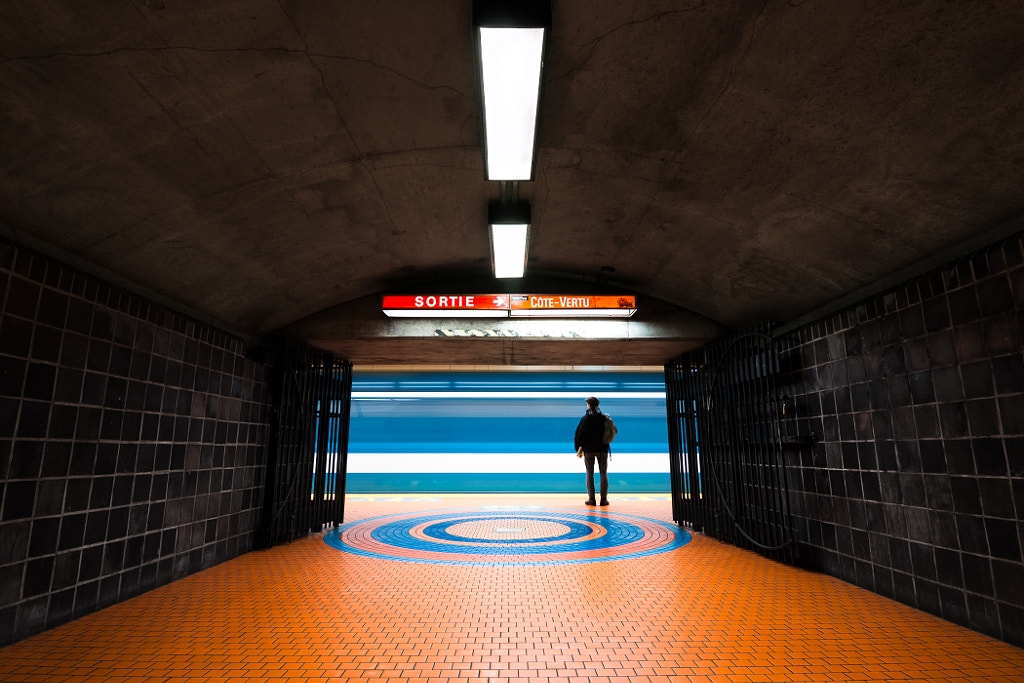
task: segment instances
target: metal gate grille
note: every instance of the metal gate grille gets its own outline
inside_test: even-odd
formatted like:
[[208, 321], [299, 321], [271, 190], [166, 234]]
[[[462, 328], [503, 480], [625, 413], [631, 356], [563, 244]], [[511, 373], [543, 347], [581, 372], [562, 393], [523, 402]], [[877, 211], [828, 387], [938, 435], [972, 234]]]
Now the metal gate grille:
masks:
[[290, 541], [299, 536], [342, 523], [344, 515], [344, 499], [352, 377], [352, 364], [326, 353], [289, 345], [274, 356], [276, 419], [273, 424], [267, 470], [262, 526], [262, 542], [267, 546]]
[[674, 519], [721, 540], [758, 551], [789, 562], [795, 558], [790, 525], [787, 488], [783, 465], [779, 399], [776, 386], [779, 364], [776, 346], [767, 332], [756, 331], [715, 343], [671, 361], [665, 368]]

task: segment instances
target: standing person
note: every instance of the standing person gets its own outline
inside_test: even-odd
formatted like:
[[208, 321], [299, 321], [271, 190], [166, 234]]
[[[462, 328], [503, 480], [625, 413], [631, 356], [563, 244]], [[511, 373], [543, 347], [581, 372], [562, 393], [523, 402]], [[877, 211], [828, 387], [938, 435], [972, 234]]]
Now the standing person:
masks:
[[[582, 447], [586, 470], [588, 499], [584, 504], [605, 506], [609, 504], [607, 497], [608, 486], [607, 469], [609, 450], [609, 445], [604, 442], [605, 417], [599, 408], [599, 399], [592, 396], [585, 399], [587, 406], [587, 411], [581, 419], [575, 431], [575, 447], [578, 453]], [[595, 502], [595, 488], [593, 478], [595, 459], [598, 465], [600, 476], [600, 503]]]

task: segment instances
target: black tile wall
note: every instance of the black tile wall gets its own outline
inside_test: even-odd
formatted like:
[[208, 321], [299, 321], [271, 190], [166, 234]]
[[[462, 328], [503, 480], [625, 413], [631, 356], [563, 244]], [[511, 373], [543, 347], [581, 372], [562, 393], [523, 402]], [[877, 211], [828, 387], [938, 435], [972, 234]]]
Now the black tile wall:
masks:
[[[793, 517], [808, 565], [935, 614], [1018, 645], [1024, 645], [1024, 345], [1024, 246], [1021, 235], [790, 334], [783, 342], [783, 393], [793, 397], [799, 422], [787, 426], [797, 434], [812, 433], [819, 438], [812, 448], [788, 453]], [[39, 380], [44, 394], [50, 385], [49, 375]]]
[[241, 340], [13, 244], [0, 240], [0, 579], [0, 647], [251, 550], [261, 502], [267, 432], [265, 367], [246, 359]]

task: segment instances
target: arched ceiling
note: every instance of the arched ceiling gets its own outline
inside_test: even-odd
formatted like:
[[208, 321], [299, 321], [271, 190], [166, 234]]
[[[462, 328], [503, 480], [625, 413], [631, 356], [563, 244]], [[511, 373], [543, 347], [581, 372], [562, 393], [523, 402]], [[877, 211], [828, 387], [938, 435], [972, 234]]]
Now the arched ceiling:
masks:
[[[0, 13], [0, 217], [7, 234], [73, 256], [257, 338], [385, 291], [491, 273], [485, 209], [499, 187], [483, 179], [469, 1], [255, 0], [197, 3], [157, 0], [88, 3], [55, 1], [6, 3]], [[552, 0], [553, 24], [543, 95], [536, 180], [518, 187], [534, 208], [528, 273], [609, 284], [687, 311], [720, 329], [739, 328], [769, 317], [785, 323], [985, 236], [1021, 228], [1024, 179], [1024, 6], [1019, 2], [924, 2]]]

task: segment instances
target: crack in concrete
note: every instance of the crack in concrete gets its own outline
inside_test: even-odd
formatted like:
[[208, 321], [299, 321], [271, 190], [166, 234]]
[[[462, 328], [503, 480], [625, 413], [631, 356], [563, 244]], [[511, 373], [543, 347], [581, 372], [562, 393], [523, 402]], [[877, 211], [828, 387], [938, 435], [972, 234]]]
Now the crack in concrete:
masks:
[[598, 44], [614, 34], [629, 27], [659, 20], [665, 17], [685, 14], [701, 10], [715, 2], [715, 0], [702, 1], [699, 5], [682, 9], [661, 12], [642, 19], [633, 20], [624, 22], [597, 36], [581, 46], [582, 50], [588, 50], [588, 54], [578, 66], [558, 76], [554, 76], [551, 80], [556, 80], [569, 77], [583, 68], [597, 50]]
[[326, 76], [309, 51], [306, 41], [291, 15], [287, 11], [278, 0], [278, 4], [284, 17], [289, 21], [297, 36], [302, 42], [306, 50], [297, 52], [304, 55], [312, 68], [319, 74], [321, 86], [324, 92], [330, 100], [334, 109], [336, 117], [344, 130], [356, 153], [356, 157], [353, 161], [361, 166], [375, 189], [392, 231], [398, 230], [383, 194], [381, 187], [372, 172], [363, 153], [342, 113], [338, 103], [326, 82]]
[[117, 48], [105, 51], [89, 52], [54, 52], [43, 55], [27, 56], [17, 56], [0, 59], [0, 64], [15, 62], [42, 61], [64, 57], [73, 58], [87, 58], [106, 57], [126, 53], [193, 52], [210, 54], [275, 53], [291, 55], [300, 55], [308, 58], [313, 57], [329, 60], [345, 61], [368, 65], [393, 74], [425, 90], [447, 90], [467, 99], [475, 99], [475, 95], [469, 95], [450, 85], [433, 85], [419, 81], [406, 74], [388, 66], [369, 60], [348, 56], [320, 53], [283, 47], [265, 48], [247, 47], [219, 49], [203, 48], [181, 45], [166, 45], [162, 47], [138, 48]]
[[718, 106], [721, 101], [732, 86], [733, 78], [740, 67], [745, 61], [752, 47], [757, 31], [757, 24], [766, 12], [768, 2], [765, 0], [758, 14], [753, 21], [749, 40], [745, 49], [736, 62], [729, 71], [724, 85], [714, 101], [694, 125], [690, 132], [683, 141], [680, 151], [674, 154], [670, 163], [674, 164], [678, 155], [684, 151], [687, 144], [704, 122]]
[[[671, 158], [665, 161], [660, 178], [663, 179], [671, 167], [675, 166], [680, 155], [685, 153], [689, 140], [692, 139], [703, 123], [717, 107], [732, 85], [733, 78], [735, 74], [746, 59], [752, 48], [757, 31], [757, 26], [767, 9], [768, 1], [764, 0], [760, 10], [752, 23], [750, 36], [743, 52], [730, 69], [723, 86], [713, 102], [695, 124], [683, 140], [678, 151], [672, 154]], [[646, 220], [661, 190], [656, 190], [645, 206], [643, 212], [630, 234], [630, 243]], [[695, 11], [702, 8], [706, 5], [696, 8], [691, 8], [685, 11]]]

